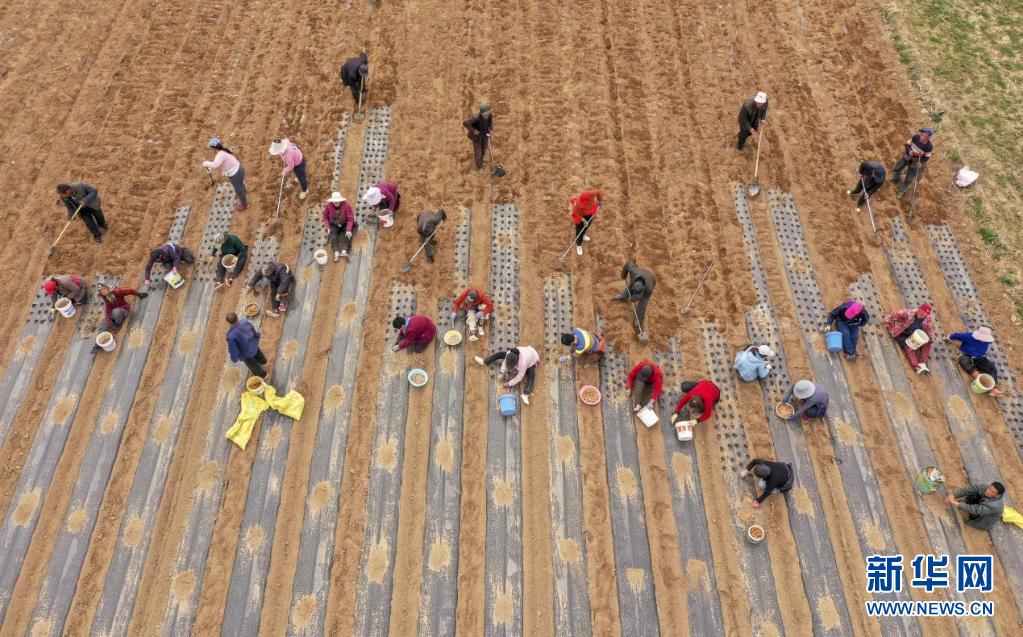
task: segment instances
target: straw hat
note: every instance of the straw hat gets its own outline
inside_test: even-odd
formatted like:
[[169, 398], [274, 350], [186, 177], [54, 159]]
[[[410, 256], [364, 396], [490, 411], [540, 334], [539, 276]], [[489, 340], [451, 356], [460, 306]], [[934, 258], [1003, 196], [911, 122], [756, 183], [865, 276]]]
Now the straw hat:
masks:
[[973, 338], [984, 343], [993, 343], [994, 338], [990, 327], [983, 326], [972, 332]]
[[274, 140], [270, 145], [269, 149], [269, 153], [274, 156], [278, 156], [282, 154], [288, 148], [288, 142], [287, 138], [282, 140]]
[[796, 398], [803, 400], [810, 398], [814, 393], [816, 389], [815, 383], [809, 380], [801, 380], [797, 382], [796, 381], [793, 392]]
[[377, 187], [373, 186], [366, 191], [363, 197], [364, 202], [370, 205], [376, 205], [380, 203], [383, 197], [381, 190]]
[[768, 99], [767, 95], [764, 91], [760, 91], [755, 95], [754, 99], [755, 103], [762, 104], [767, 103]]
[[333, 192], [331, 196], [327, 201], [330, 203], [335, 203], [335, 204], [343, 202], [347, 200], [338, 192]]
[[773, 357], [775, 354], [773, 350], [769, 346], [765, 345], [760, 345], [757, 349], [758, 354], [763, 357], [767, 358], [768, 357]]

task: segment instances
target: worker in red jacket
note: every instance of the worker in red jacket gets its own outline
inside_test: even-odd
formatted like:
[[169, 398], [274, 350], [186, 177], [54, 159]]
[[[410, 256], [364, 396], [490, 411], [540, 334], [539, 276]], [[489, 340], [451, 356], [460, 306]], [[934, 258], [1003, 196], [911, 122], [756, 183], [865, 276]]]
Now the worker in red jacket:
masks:
[[[100, 324], [101, 330], [114, 333], [118, 331], [126, 321], [131, 308], [127, 300], [127, 296], [135, 296], [143, 300], [149, 293], [141, 293], [134, 289], [128, 288], [117, 288], [111, 289], [105, 285], [98, 288], [98, 293], [104, 304], [104, 317]], [[93, 353], [101, 350], [98, 344], [93, 347]]]
[[712, 416], [714, 406], [719, 402], [721, 394], [719, 389], [711, 380], [701, 380], [697, 382], [686, 381], [681, 384], [681, 390], [683, 394], [676, 406], [670, 421], [674, 423], [677, 419], [681, 410], [688, 403], [691, 414], [701, 414], [697, 418], [697, 422], [704, 422]]
[[398, 330], [397, 340], [392, 346], [392, 351], [396, 352], [401, 349], [410, 348], [413, 352], [420, 353], [424, 351], [435, 338], [437, 330], [435, 325], [429, 318], [419, 315], [411, 315], [409, 316], [398, 316], [393, 319], [392, 326]]
[[452, 325], [460, 317], [464, 316], [469, 330], [469, 339], [475, 341], [485, 333], [484, 328], [494, 310], [494, 303], [480, 287], [469, 286], [455, 300], [451, 317]]
[[634, 405], [633, 411], [637, 412], [646, 407], [653, 408], [653, 403], [657, 401], [662, 391], [663, 381], [663, 374], [657, 365], [647, 361], [641, 361], [629, 373], [627, 379], [628, 388], [632, 391], [632, 398]]
[[571, 217], [575, 228], [574, 232], [577, 254], [581, 256], [583, 252], [583, 241], [590, 241], [588, 234], [589, 227], [602, 205], [603, 194], [598, 190], [586, 190], [577, 197], [570, 200]]

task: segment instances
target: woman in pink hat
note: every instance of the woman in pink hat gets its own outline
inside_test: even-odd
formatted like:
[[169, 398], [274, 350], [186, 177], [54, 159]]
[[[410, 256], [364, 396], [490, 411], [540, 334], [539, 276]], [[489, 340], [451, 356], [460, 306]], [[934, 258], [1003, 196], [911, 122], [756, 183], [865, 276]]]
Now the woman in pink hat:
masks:
[[842, 344], [845, 355], [848, 360], [854, 360], [857, 356], [857, 346], [860, 328], [866, 325], [869, 321], [869, 314], [862, 304], [855, 300], [849, 300], [832, 310], [828, 318], [828, 324], [834, 325], [834, 329], [842, 334]]
[[[948, 341], [958, 341], [961, 354], [958, 360], [959, 366], [973, 378], [977, 378], [982, 374], [987, 374], [997, 382], [997, 367], [987, 356], [988, 349], [993, 342], [993, 335], [990, 327], [982, 326], [972, 332], [963, 332], [953, 333], [948, 336]], [[1003, 393], [999, 388], [995, 387], [988, 392], [991, 396], [998, 396]]]
[[[931, 303], [924, 303], [914, 310], [910, 309], [897, 310], [890, 313], [885, 317], [885, 324], [890, 334], [901, 346], [909, 362], [918, 374], [930, 371], [926, 364], [929, 358], [933, 344], [934, 328]], [[918, 330], [924, 332], [927, 338], [925, 343], [916, 343], [911, 338]]]

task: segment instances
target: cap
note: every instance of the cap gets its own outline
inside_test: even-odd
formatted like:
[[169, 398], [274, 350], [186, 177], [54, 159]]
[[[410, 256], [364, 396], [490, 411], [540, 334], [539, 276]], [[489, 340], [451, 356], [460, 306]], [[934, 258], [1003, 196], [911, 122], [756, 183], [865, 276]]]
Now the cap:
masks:
[[213, 240], [215, 244], [222, 244], [225, 240], [225, 236], [223, 232], [218, 232], [218, 233], [214, 235]]
[[759, 91], [754, 98], [755, 103], [764, 104], [769, 100], [766, 93], [762, 91]]
[[812, 396], [816, 389], [815, 383], [809, 380], [800, 380], [795, 383], [793, 393], [796, 398], [805, 400]]
[[925, 134], [929, 136], [933, 136], [934, 132], [933, 133], [933, 129], [927, 128], [922, 128], [924, 129], [919, 129], [918, 132]]
[[55, 280], [51, 278], [47, 280], [44, 284], [44, 290], [46, 294], [51, 295], [55, 293], [57, 289], [57, 284]]
[[217, 148], [221, 146], [221, 141], [217, 138], [211, 138], [209, 142], [209, 147], [212, 148]]
[[769, 346], [765, 345], [760, 345], [757, 349], [758, 355], [765, 357], [771, 357], [775, 355], [773, 351]]
[[861, 313], [863, 309], [863, 305], [859, 302], [853, 300], [847, 308], [844, 313], [845, 319], [851, 319], [857, 316]]
[[338, 192], [333, 192], [331, 196], [328, 200], [329, 203], [341, 203], [347, 200]]
[[287, 149], [288, 141], [287, 139], [279, 139], [273, 141], [270, 145], [269, 149], [269, 153], [274, 156], [278, 156], [283, 154], [283, 152]]
[[380, 203], [383, 197], [380, 188], [373, 186], [367, 190], [363, 196], [363, 202], [364, 202], [370, 205], [376, 205]]
[[478, 292], [475, 290], [470, 290], [467, 294], [467, 298], [470, 302], [474, 302], [478, 297]]
[[972, 332], [973, 338], [984, 343], [993, 343], [994, 338], [990, 327], [983, 326]]
[[918, 307], [918, 311], [922, 313], [926, 316], [929, 316], [932, 312], [932, 305], [929, 303], [924, 303]]

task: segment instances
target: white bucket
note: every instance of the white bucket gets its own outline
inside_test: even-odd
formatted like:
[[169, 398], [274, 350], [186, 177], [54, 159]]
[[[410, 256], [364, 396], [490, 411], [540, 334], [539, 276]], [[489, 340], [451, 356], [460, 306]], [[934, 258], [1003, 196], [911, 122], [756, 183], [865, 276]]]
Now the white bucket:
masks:
[[246, 382], [246, 391], [255, 395], [263, 395], [265, 388], [264, 380], [256, 376], [250, 376]]
[[114, 350], [116, 346], [116, 342], [112, 334], [106, 331], [98, 333], [95, 340], [97, 345], [103, 350], [109, 352]]
[[680, 421], [675, 424], [676, 431], [678, 440], [681, 442], [691, 441], [693, 438], [693, 433], [692, 428], [696, 421], [689, 420], [691, 421]]
[[912, 350], [916, 350], [922, 347], [928, 343], [930, 339], [926, 332], [921, 329], [916, 329], [906, 340], [906, 345]]
[[237, 265], [238, 259], [237, 255], [229, 254], [223, 256], [221, 260], [222, 265], [228, 273], [233, 273]]
[[63, 297], [55, 302], [55, 307], [61, 315], [67, 318], [73, 317], [76, 313], [76, 309], [70, 299]]
[[180, 274], [173, 270], [170, 270], [163, 278], [168, 285], [174, 289], [180, 288], [184, 282], [184, 278]]
[[322, 249], [319, 249], [314, 252], [314, 257], [317, 263], [322, 266], [327, 264], [328, 260], [328, 254], [326, 250]]
[[642, 423], [647, 427], [651, 427], [657, 423], [659, 419], [655, 411], [649, 407], [645, 407], [637, 413], [637, 416]]

